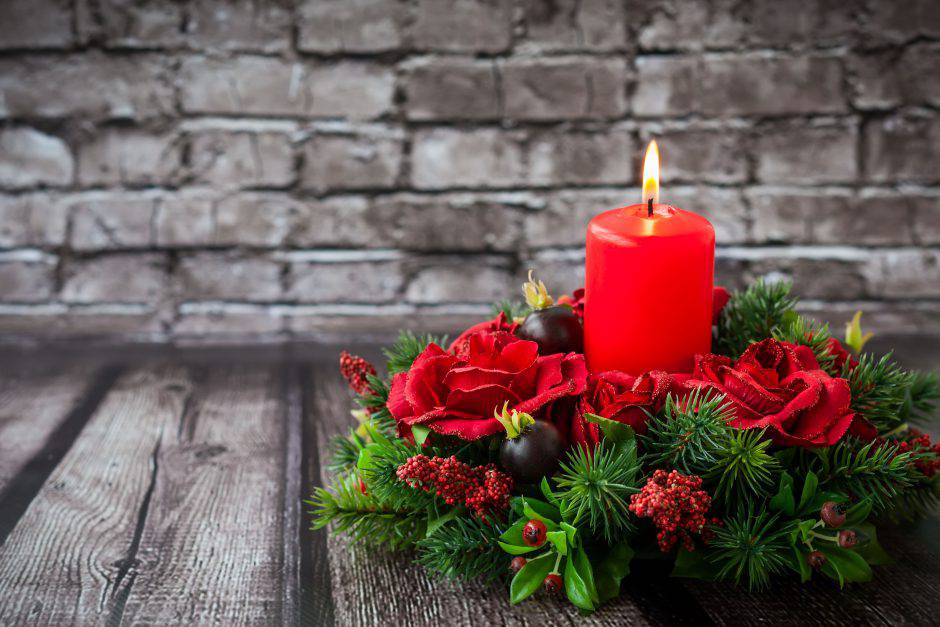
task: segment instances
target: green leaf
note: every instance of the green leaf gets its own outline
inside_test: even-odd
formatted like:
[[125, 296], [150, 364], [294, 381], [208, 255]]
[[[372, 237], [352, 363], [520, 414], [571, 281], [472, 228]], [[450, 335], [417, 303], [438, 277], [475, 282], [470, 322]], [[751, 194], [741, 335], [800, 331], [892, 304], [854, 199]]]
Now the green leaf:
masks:
[[426, 440], [431, 430], [427, 427], [423, 425], [414, 424], [411, 429], [415, 442], [418, 446], [422, 446]]
[[836, 578], [840, 583], [843, 587], [845, 582], [866, 582], [871, 580], [872, 576], [871, 569], [862, 556], [854, 551], [831, 545], [820, 545], [817, 549], [826, 555], [827, 561], [823, 568], [823, 572], [831, 576], [826, 567], [828, 566], [835, 571]]
[[518, 497], [522, 499], [522, 513], [530, 519], [534, 519], [541, 520], [549, 530], [554, 530], [558, 528], [557, 521], [561, 521], [561, 517], [558, 508], [537, 499], [528, 499], [524, 497]]
[[555, 556], [552, 552], [528, 561], [524, 567], [514, 576], [510, 585], [510, 600], [511, 604], [517, 604], [531, 595], [538, 590], [547, 575], [551, 572], [555, 562]]
[[433, 511], [429, 511], [427, 524], [426, 537], [431, 535], [443, 525], [457, 517], [458, 513], [458, 508], [450, 508], [448, 511], [441, 515], [436, 515]]
[[532, 547], [525, 544], [522, 537], [522, 531], [528, 520], [520, 520], [514, 524], [499, 537], [499, 545], [504, 551], [513, 555], [521, 555], [536, 550], [537, 547]]
[[847, 510], [846, 515], [846, 519], [844, 526], [850, 527], [853, 526], [857, 526], [865, 522], [870, 514], [872, 507], [872, 503], [871, 499], [867, 498], [860, 501]]
[[502, 541], [498, 541], [500, 548], [505, 552], [512, 555], [523, 555], [531, 552], [537, 550], [538, 547], [533, 547], [525, 545], [521, 545], [513, 544]]
[[870, 565], [886, 565], [894, 563], [893, 558], [882, 548], [877, 539], [877, 532], [875, 526], [870, 523], [857, 525], [857, 530], [863, 541], [855, 547], [855, 551]]
[[718, 571], [716, 567], [705, 559], [701, 551], [688, 552], [684, 549], [680, 549], [675, 562], [671, 577], [681, 577], [698, 579], [712, 581], [716, 579]]
[[614, 443], [626, 442], [635, 438], [634, 430], [628, 425], [591, 413], [584, 413], [584, 419], [599, 426], [607, 439]]
[[590, 590], [578, 563], [574, 560], [572, 555], [571, 559], [566, 560], [563, 577], [568, 598], [574, 605], [583, 610], [588, 611], [593, 611], [595, 607]]
[[789, 516], [793, 516], [796, 510], [796, 506], [793, 491], [793, 480], [789, 473], [785, 471], [781, 474], [779, 488], [777, 494], [771, 498], [770, 503], [771, 508], [778, 511], [781, 511]]
[[380, 448], [380, 445], [373, 443], [362, 448], [359, 454], [359, 457], [357, 463], [357, 467], [360, 471], [369, 469], [373, 467], [373, 455], [376, 450]]
[[540, 489], [543, 495], [550, 504], [556, 507], [560, 506], [559, 505], [559, 501], [557, 497], [552, 490], [548, 481], [546, 477], [543, 477], [540, 483]]
[[564, 522], [559, 523], [559, 527], [566, 532], [569, 544], [574, 545], [577, 532], [577, 528], [563, 521]]
[[596, 557], [594, 563], [598, 564], [597, 568], [592, 569], [595, 581], [595, 588], [598, 594], [597, 605], [619, 596], [621, 581], [630, 571], [630, 563], [634, 556], [634, 551], [626, 540], [609, 547], [604, 547], [602, 557]]
[[818, 521], [811, 519], [806, 520], [798, 520], [793, 531], [791, 533], [791, 543], [806, 543], [810, 538], [810, 534]]
[[798, 508], [798, 511], [802, 511], [805, 506], [810, 505], [814, 496], [815, 496], [818, 485], [818, 478], [812, 471], [808, 471], [804, 483]]
[[794, 547], [794, 556], [791, 565], [799, 574], [801, 583], [804, 583], [810, 580], [812, 575], [812, 570], [807, 561], [806, 556], [798, 547]]
[[595, 583], [593, 568], [586, 552], [581, 546], [574, 551], [572, 559], [579, 573], [587, 586], [591, 599], [595, 606], [599, 604], [599, 597]]
[[547, 541], [556, 547], [557, 552], [564, 556], [568, 554], [568, 545], [566, 532], [562, 530], [558, 530], [556, 531], [551, 531], [546, 534]]

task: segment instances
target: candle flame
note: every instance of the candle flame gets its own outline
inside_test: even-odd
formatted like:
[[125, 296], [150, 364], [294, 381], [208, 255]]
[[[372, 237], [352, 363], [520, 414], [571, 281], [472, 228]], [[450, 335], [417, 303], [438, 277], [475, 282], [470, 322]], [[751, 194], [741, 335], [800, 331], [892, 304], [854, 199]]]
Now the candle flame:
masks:
[[655, 140], [651, 140], [646, 152], [643, 171], [642, 201], [645, 205], [651, 197], [656, 205], [659, 201], [660, 158], [657, 144]]

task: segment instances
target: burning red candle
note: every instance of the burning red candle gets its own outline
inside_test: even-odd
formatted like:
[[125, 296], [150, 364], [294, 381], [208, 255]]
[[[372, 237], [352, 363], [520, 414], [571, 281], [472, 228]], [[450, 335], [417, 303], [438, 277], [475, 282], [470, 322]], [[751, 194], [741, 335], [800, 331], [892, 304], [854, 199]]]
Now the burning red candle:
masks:
[[595, 372], [618, 370], [637, 375], [654, 369], [672, 372], [690, 372], [696, 354], [710, 352], [715, 238], [713, 226], [702, 216], [659, 202], [659, 156], [654, 140], [648, 148], [644, 164], [643, 203], [615, 209], [596, 216], [588, 225], [586, 251], [585, 352], [589, 368]]

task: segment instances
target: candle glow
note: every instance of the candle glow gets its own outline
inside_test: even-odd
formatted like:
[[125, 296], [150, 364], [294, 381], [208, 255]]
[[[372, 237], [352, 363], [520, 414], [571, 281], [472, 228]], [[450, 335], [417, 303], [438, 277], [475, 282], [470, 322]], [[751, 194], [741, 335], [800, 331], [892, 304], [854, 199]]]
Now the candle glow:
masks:
[[660, 158], [657, 144], [655, 140], [651, 140], [648, 146], [644, 160], [642, 194], [642, 202], [646, 203], [652, 198], [654, 204], [659, 204], [659, 198]]

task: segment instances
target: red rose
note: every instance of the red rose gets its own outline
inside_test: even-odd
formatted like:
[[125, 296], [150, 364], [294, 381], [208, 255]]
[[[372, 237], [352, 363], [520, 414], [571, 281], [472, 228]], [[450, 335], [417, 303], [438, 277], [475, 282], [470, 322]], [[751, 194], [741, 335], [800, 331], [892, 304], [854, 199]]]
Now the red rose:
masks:
[[466, 357], [469, 347], [468, 338], [472, 335], [484, 331], [494, 332], [499, 331], [510, 333], [514, 333], [519, 326], [519, 323], [509, 320], [505, 313], [501, 311], [494, 319], [477, 324], [467, 329], [450, 344], [447, 351], [461, 357]]
[[835, 358], [833, 364], [836, 370], [841, 372], [845, 364], [848, 363], [850, 370], [854, 370], [858, 366], [859, 362], [851, 354], [842, 344], [837, 338], [830, 338], [827, 343], [827, 353]]
[[667, 394], [674, 388], [675, 381], [669, 374], [659, 371], [653, 371], [637, 377], [618, 371], [610, 371], [591, 375], [587, 389], [581, 397], [569, 431], [570, 442], [587, 445], [592, 448], [599, 442], [601, 434], [598, 426], [585, 420], [582, 414], [591, 413], [619, 422], [630, 425], [637, 433], [642, 434], [647, 430], [646, 423], [649, 418], [647, 412], [654, 413], [658, 412], [665, 402]]
[[730, 300], [730, 294], [726, 288], [719, 286], [715, 286], [713, 289], [713, 324], [717, 324], [721, 313], [724, 308]]
[[775, 442], [782, 445], [809, 447], [834, 445], [857, 422], [852, 432], [860, 435], [869, 433], [863, 420], [856, 418], [850, 407], [850, 390], [847, 380], [832, 377], [820, 368], [811, 348], [768, 339], [751, 345], [733, 366], [728, 358], [712, 355], [698, 356], [692, 377], [684, 384], [690, 388], [712, 389], [725, 395], [734, 413], [731, 425], [744, 429], [767, 427]]
[[394, 376], [387, 406], [398, 424], [400, 435], [407, 436], [412, 425], [421, 424], [438, 433], [457, 436], [465, 440], [474, 440], [500, 432], [503, 428], [494, 416], [494, 411], [508, 401], [509, 408], [546, 418], [552, 402], [582, 393], [586, 385], [587, 371], [583, 355], [573, 353], [538, 356], [538, 344], [501, 331], [481, 331], [465, 337], [465, 352], [458, 350], [456, 355], [447, 352], [435, 344], [430, 344], [416, 360], [409, 371]]

